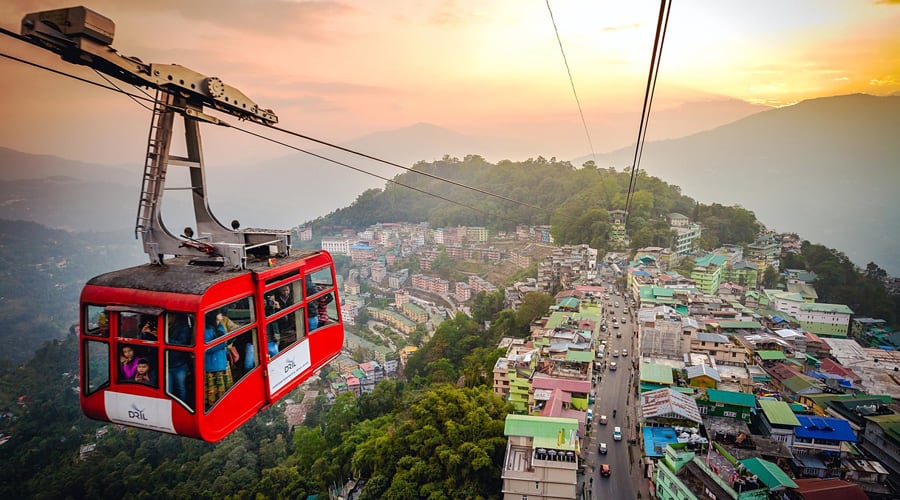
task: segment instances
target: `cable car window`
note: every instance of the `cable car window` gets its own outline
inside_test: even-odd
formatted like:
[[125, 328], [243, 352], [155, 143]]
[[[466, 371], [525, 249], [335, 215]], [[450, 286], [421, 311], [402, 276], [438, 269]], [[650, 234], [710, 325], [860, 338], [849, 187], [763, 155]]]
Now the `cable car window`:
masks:
[[82, 374], [85, 385], [84, 389], [85, 395], [89, 395], [104, 387], [108, 386], [110, 382], [110, 375], [109, 370], [110, 364], [109, 343], [90, 340], [85, 343], [85, 350], [84, 354], [86, 361], [84, 364], [85, 373]]
[[302, 297], [299, 289], [300, 281], [281, 286], [276, 289], [265, 294], [265, 309], [266, 317], [270, 317], [281, 312], [295, 304], [295, 297]]
[[[257, 356], [258, 349], [256, 348], [257, 338], [256, 334], [257, 330], [254, 328], [235, 337], [230, 343], [229, 351], [234, 354], [226, 354], [234, 383], [239, 381], [259, 364], [259, 360]], [[269, 356], [273, 355], [270, 349]], [[275, 347], [277, 354], [277, 343]]]
[[234, 384], [231, 375], [228, 369], [227, 346], [225, 341], [214, 342], [221, 339], [227, 334], [223, 323], [225, 317], [218, 308], [206, 313], [204, 320], [204, 340], [206, 344], [215, 344], [205, 350], [204, 357], [204, 368], [205, 374], [204, 381], [205, 407], [208, 411], [230, 388]]
[[333, 294], [329, 293], [316, 299], [317, 317], [317, 323], [316, 327], [319, 328], [328, 324], [338, 321], [337, 303], [333, 299]]
[[[333, 290], [334, 286], [334, 280], [331, 272], [331, 268], [325, 267], [307, 275], [307, 280], [312, 282], [315, 286], [316, 294], [324, 291]], [[309, 284], [308, 282], [307, 291], [308, 295], [310, 295]]]
[[141, 327], [141, 315], [137, 313], [128, 311], [118, 312], [118, 323], [117, 336], [123, 338], [138, 339]]
[[194, 346], [194, 341], [193, 327], [194, 323], [194, 315], [190, 313], [178, 312], [170, 312], [166, 314], [167, 321], [166, 338], [166, 342], [171, 345], [184, 346]]
[[222, 323], [227, 333], [235, 331], [256, 321], [255, 318], [252, 296], [249, 296], [221, 307], [220, 310], [224, 317]]
[[142, 314], [139, 319], [140, 329], [138, 336], [139, 340], [152, 341], [158, 341], [158, 335], [159, 323], [162, 317], [163, 316], [149, 315]]
[[[274, 341], [276, 344], [275, 354], [286, 349], [298, 341], [304, 339], [306, 331], [304, 321], [305, 316], [303, 308], [300, 308], [272, 321], [267, 324], [267, 344]], [[271, 352], [270, 346], [267, 346]]]
[[[155, 366], [157, 361], [157, 348], [132, 344], [119, 344], [118, 383], [129, 383], [139, 381], [146, 382], [150, 382], [149, 377], [151, 373], [155, 379], [158, 374], [158, 366]], [[147, 385], [157, 385], [155, 383]]]
[[193, 382], [194, 364], [194, 357], [192, 352], [173, 349], [167, 349], [165, 357], [166, 369], [166, 393], [178, 401], [191, 411], [194, 411], [194, 386]]
[[107, 314], [102, 306], [91, 305], [87, 305], [84, 312], [85, 322], [82, 327], [85, 334], [104, 337], [107, 337], [109, 332], [109, 322]]

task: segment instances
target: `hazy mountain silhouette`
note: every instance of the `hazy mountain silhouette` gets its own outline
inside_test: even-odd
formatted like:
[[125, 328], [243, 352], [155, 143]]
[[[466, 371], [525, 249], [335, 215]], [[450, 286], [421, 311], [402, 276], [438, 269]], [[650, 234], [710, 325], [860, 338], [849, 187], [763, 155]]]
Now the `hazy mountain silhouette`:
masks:
[[[798, 232], [806, 239], [845, 251], [859, 266], [873, 260], [894, 275], [900, 275], [900, 253], [895, 250], [900, 227], [898, 196], [900, 147], [895, 139], [900, 135], [900, 98], [854, 95], [809, 100], [789, 107], [764, 111], [717, 128], [678, 139], [646, 143], [641, 168], [667, 182], [681, 186], [684, 193], [704, 203], [738, 204], [754, 211], [762, 222], [777, 230]], [[366, 189], [382, 187], [402, 169], [314, 144], [307, 150], [377, 175], [381, 178], [300, 153], [246, 167], [220, 167], [208, 179], [210, 205], [221, 222], [239, 219], [244, 227], [289, 228], [352, 203]], [[80, 230], [133, 228], [140, 172], [0, 149], [0, 218], [31, 220], [49, 226]], [[373, 133], [342, 145], [409, 168], [417, 161], [476, 154], [489, 158], [507, 145], [483, 138], [475, 138], [429, 124], [419, 124], [391, 131]], [[175, 192], [166, 197], [164, 211], [172, 229], [189, 224], [188, 203]], [[625, 148], [597, 157], [601, 167], [630, 165], [634, 149]], [[710, 119], [723, 116], [713, 104], [704, 112], [698, 103], [680, 108], [680, 113], [689, 117], [691, 108]], [[732, 113], [746, 113], [750, 108], [737, 105]], [[590, 157], [575, 158], [572, 165], [579, 166]], [[653, 115], [651, 126], [663, 119]]]
[[[678, 139], [645, 143], [640, 168], [649, 174], [681, 187], [684, 194], [704, 203], [738, 204], [753, 211], [763, 223], [780, 231], [796, 231], [805, 239], [844, 251], [858, 266], [874, 261], [894, 275], [900, 275], [900, 254], [897, 250], [900, 220], [895, 214], [900, 213], [900, 141], [900, 97], [856, 94], [803, 101], [795, 105], [766, 111], [708, 131]], [[620, 169], [633, 163], [633, 146], [601, 156], [600, 167], [613, 166]], [[576, 164], [589, 158], [583, 156]]]

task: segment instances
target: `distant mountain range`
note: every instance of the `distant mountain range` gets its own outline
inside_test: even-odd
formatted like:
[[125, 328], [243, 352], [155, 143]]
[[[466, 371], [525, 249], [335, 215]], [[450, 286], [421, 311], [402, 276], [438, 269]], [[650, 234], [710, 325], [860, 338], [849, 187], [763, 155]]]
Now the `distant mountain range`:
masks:
[[[738, 120], [681, 138], [646, 143], [640, 169], [682, 188], [684, 193], [704, 203], [738, 204], [753, 211], [764, 224], [780, 231], [793, 231], [812, 241], [842, 250], [861, 267], [873, 260], [893, 275], [900, 275], [900, 252], [896, 251], [900, 229], [900, 167], [900, 96], [849, 95], [805, 101], [789, 107], [766, 110], [747, 116], [756, 109], [748, 105], [702, 105], [695, 103], [652, 116], [649, 135], [668, 121], [667, 131], [677, 129], [679, 116], [699, 115], [711, 128], [730, 115]], [[315, 145], [307, 149], [344, 165], [300, 153], [246, 167], [220, 167], [207, 173], [210, 202], [217, 217], [226, 224], [236, 218], [246, 227], [289, 228], [348, 205], [365, 189], [380, 188], [403, 169]], [[0, 218], [31, 220], [50, 226], [81, 230], [102, 228], [120, 230], [131, 237], [141, 172], [22, 153], [0, 147]], [[341, 145], [404, 166], [449, 156], [480, 155], [495, 162], [514, 146], [507, 142], [472, 137], [429, 124], [418, 124], [400, 129], [375, 133]], [[163, 212], [177, 221], [168, 227], [180, 229], [187, 222], [188, 201], [168, 194]], [[623, 148], [597, 157], [600, 166], [621, 169], [632, 162], [633, 148]], [[583, 156], [571, 161], [577, 167], [593, 157]], [[688, 121], [684, 120], [682, 130], [689, 132]], [[550, 151], [540, 156], [556, 156]]]
[[[856, 94], [803, 101], [795, 105], [762, 112], [714, 129], [678, 139], [650, 142], [645, 145], [640, 168], [649, 174], [681, 187], [684, 194], [704, 203], [737, 204], [753, 211], [764, 224], [777, 230], [798, 232], [803, 238], [843, 251], [861, 268], [872, 260], [893, 275], [900, 275], [900, 170], [900, 97]], [[598, 160], [601, 166], [614, 166], [620, 169], [633, 163], [634, 150], [632, 146], [604, 155]], [[572, 163], [579, 164], [590, 157], [583, 157]]]

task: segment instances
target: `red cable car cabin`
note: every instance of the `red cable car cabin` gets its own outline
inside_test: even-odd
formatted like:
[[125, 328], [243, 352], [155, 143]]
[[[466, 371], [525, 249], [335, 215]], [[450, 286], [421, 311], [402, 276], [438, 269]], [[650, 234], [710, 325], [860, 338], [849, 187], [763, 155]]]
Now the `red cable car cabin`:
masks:
[[90, 280], [81, 293], [80, 365], [82, 379], [80, 401], [83, 413], [93, 419], [202, 439], [215, 443], [261, 411], [276, 402], [340, 354], [344, 336], [333, 262], [328, 252], [318, 251], [248, 264], [248, 269], [236, 271], [187, 264], [189, 258], [173, 258], [164, 265], [144, 265], [104, 274]]

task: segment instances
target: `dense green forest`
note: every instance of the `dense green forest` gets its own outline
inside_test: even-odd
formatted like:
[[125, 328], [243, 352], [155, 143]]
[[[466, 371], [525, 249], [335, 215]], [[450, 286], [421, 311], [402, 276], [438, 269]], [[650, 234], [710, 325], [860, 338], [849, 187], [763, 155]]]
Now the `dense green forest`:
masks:
[[[460, 315], [441, 324], [429, 346], [411, 357], [416, 370], [409, 382], [382, 381], [373, 392], [358, 398], [350, 392], [339, 395], [329, 409], [321, 396], [302, 427], [290, 432], [282, 415], [283, 404], [268, 409], [217, 445], [142, 430], [112, 426], [88, 420], [80, 414], [76, 389], [77, 340], [74, 335], [45, 345], [27, 365], [0, 378], [3, 406], [2, 432], [12, 438], [0, 447], [0, 494], [7, 498], [302, 498], [310, 494], [325, 494], [352, 478], [368, 478], [361, 498], [499, 498], [500, 472], [506, 441], [503, 435], [504, 418], [511, 408], [490, 390], [491, 369], [502, 352], [494, 348], [505, 327], [483, 332], [473, 319]], [[84, 460], [78, 458], [81, 444], [96, 443], [96, 451]], [[101, 439], [95, 436], [100, 427], [110, 429]]]

